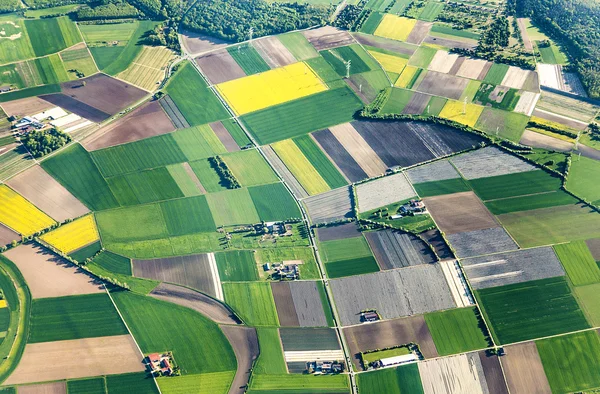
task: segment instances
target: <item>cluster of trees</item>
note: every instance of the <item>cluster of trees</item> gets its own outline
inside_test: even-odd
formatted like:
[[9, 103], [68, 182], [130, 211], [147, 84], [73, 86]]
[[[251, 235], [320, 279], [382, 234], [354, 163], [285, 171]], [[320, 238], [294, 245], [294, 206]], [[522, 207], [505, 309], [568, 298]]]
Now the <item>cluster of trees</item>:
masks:
[[200, 0], [183, 16], [182, 25], [187, 29], [219, 38], [236, 42], [240, 42], [248, 39], [248, 31], [251, 26], [254, 30], [254, 37], [283, 33], [289, 31], [327, 23], [329, 17], [334, 9], [334, 6], [300, 4], [296, 3], [269, 3], [263, 0]]
[[157, 26], [153, 30], [146, 33], [142, 40], [143, 44], [153, 46], [165, 46], [178, 52], [180, 49], [179, 41], [177, 33], [177, 26], [173, 20], [168, 20], [168, 21]]
[[338, 15], [334, 22], [334, 26], [344, 29], [352, 31], [357, 31], [370, 15], [373, 10], [368, 10], [364, 9], [365, 1], [362, 1], [357, 5], [348, 4]]
[[556, 41], [562, 43], [564, 48], [568, 51], [574, 67], [579, 73], [589, 95], [593, 97], [600, 97], [600, 2], [590, 0], [510, 0], [509, 5], [517, 16], [531, 17], [533, 21]]
[[64, 146], [73, 139], [67, 134], [55, 128], [42, 131], [37, 130], [29, 133], [22, 142], [32, 155], [37, 158], [48, 154], [59, 148]]
[[130, 4], [120, 0], [119, 0], [105, 4], [101, 4], [92, 8], [93, 7], [85, 6], [81, 7], [77, 12], [76, 16], [78, 20], [110, 19], [134, 18], [139, 16], [140, 12]]
[[480, 47], [507, 47], [509, 44], [510, 32], [509, 23], [507, 17], [502, 14], [494, 19], [480, 37], [479, 44]]
[[231, 171], [223, 159], [219, 156], [208, 158], [211, 165], [219, 175], [221, 179], [222, 185], [230, 189], [242, 188], [239, 182], [235, 176]]
[[[63, 5], [72, 4], [77, 4], [90, 3], [95, 0], [25, 0], [26, 5], [33, 9], [37, 9], [54, 7]], [[0, 3], [4, 3], [6, 0], [2, 0]], [[10, 0], [8, 1], [14, 1]]]
[[0, 13], [8, 13], [16, 11], [19, 7], [19, 0], [3, 0], [1, 1], [0, 2]]

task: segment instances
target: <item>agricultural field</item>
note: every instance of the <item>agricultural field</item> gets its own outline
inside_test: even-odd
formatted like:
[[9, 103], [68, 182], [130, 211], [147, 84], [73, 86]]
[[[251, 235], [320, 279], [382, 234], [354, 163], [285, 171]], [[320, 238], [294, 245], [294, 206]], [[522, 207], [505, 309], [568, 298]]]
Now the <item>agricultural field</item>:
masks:
[[422, 386], [418, 368], [416, 364], [413, 364], [404, 366], [376, 371], [358, 375], [357, 382], [360, 391], [367, 393], [388, 393], [393, 394], [412, 393], [419, 394], [424, 392]]
[[25, 236], [28, 236], [54, 225], [56, 222], [20, 195], [5, 185], [0, 186], [0, 223]]
[[99, 235], [93, 215], [88, 215], [66, 224], [48, 233], [39, 238], [58, 250], [66, 254], [69, 254], [75, 251], [99, 240]]
[[239, 315], [246, 323], [255, 326], [278, 326], [279, 322], [272, 291], [269, 283], [248, 282], [246, 283], [223, 283], [223, 289], [225, 300]]
[[430, 313], [425, 315], [425, 320], [430, 331], [438, 353], [442, 356], [460, 353], [488, 347], [491, 342], [487, 332], [482, 330], [483, 321], [476, 308], [462, 308], [458, 309], [452, 309], [447, 311]]
[[372, 254], [368, 244], [362, 236], [357, 237], [321, 242], [320, 252], [325, 262], [325, 266], [329, 277], [334, 278], [362, 274], [380, 271], [375, 259]]
[[573, 158], [571, 164], [566, 184], [567, 189], [578, 196], [596, 205], [600, 202], [600, 188], [596, 182], [589, 182], [589, 179], [596, 179], [600, 173], [600, 164], [595, 160], [579, 156]]
[[167, 64], [171, 61], [174, 56], [172, 51], [163, 47], [150, 47], [144, 46], [132, 63], [125, 71], [116, 76], [136, 86], [148, 91], [154, 91], [165, 77], [165, 71]]

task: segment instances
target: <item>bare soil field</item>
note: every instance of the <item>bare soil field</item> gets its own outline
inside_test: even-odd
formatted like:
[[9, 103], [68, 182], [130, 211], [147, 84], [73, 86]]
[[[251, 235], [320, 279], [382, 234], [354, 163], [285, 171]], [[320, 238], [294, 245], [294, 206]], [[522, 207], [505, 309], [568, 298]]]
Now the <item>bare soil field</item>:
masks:
[[321, 284], [314, 281], [295, 281], [289, 283], [290, 288], [296, 315], [301, 327], [326, 327], [328, 324], [323, 310], [323, 306], [317, 286]]
[[471, 258], [462, 260], [462, 264], [472, 286], [476, 289], [481, 289], [559, 276], [564, 276], [565, 272], [559, 260], [551, 247], [543, 247], [539, 248], [521, 250], [507, 253], [502, 253], [475, 258]]
[[574, 119], [564, 116], [556, 114], [539, 109], [535, 108], [532, 114], [535, 116], [573, 128], [579, 130], [583, 130], [587, 127], [587, 123]]
[[89, 212], [89, 209], [78, 200], [66, 189], [59, 183], [42, 169], [38, 164], [11, 179], [7, 183], [12, 189], [16, 191], [58, 222], [64, 222], [66, 219], [79, 217]]
[[459, 58], [459, 54], [451, 54], [448, 52], [442, 50], [438, 50], [427, 68], [431, 71], [433, 71], [446, 74], [450, 72], [454, 64]]
[[412, 56], [418, 47], [418, 46], [398, 41], [361, 33], [353, 33], [354, 38], [361, 44], [391, 51], [410, 56]]
[[448, 72], [448, 74], [453, 75], [457, 75], [457, 73], [462, 66], [466, 58], [462, 56], [459, 56], [452, 66], [452, 67]]
[[253, 362], [258, 358], [260, 351], [256, 330], [255, 328], [238, 326], [222, 326], [220, 327], [232, 346], [237, 360], [237, 370], [228, 394], [241, 394], [245, 393], [250, 376], [250, 372]]
[[87, 150], [91, 151], [121, 144], [136, 141], [154, 136], [165, 134], [174, 131], [175, 127], [171, 120], [165, 112], [158, 101], [151, 101], [141, 106], [130, 113], [105, 127], [84, 140], [82, 143]]
[[330, 285], [332, 289], [342, 325], [351, 325], [360, 323], [360, 311], [375, 308], [384, 319], [390, 319], [452, 308], [456, 306], [441, 268], [438, 264], [424, 264], [396, 270], [392, 270], [331, 280]]
[[317, 51], [348, 45], [354, 43], [354, 38], [346, 31], [329, 26], [325, 26], [319, 28], [303, 31], [302, 33]]
[[10, 244], [13, 240], [19, 241], [21, 238], [20, 234], [17, 233], [2, 224], [0, 224], [0, 245], [6, 245]]
[[361, 370], [361, 366], [359, 353], [370, 350], [381, 349], [405, 344], [411, 342], [417, 343], [421, 352], [425, 358], [434, 358], [439, 356], [427, 325], [423, 316], [413, 316], [410, 317], [353, 326], [341, 329], [343, 334], [349, 347], [353, 362], [357, 369]]
[[527, 51], [533, 51], [533, 46], [527, 32], [526, 23], [526, 19], [524, 18], [517, 18], [517, 21], [518, 25], [523, 41], [524, 46]]
[[423, 80], [415, 89], [423, 93], [450, 98], [456, 100], [460, 99], [462, 93], [468, 84], [470, 80], [455, 76], [432, 71], [428, 71]]
[[111, 116], [110, 114], [77, 100], [64, 94], [51, 94], [42, 96], [45, 100], [52, 103], [53, 105], [58, 106], [83, 118], [89, 119], [91, 121], [97, 123], [101, 122], [107, 119]]
[[509, 391], [513, 393], [523, 393], [550, 394], [551, 391], [535, 342], [527, 342], [516, 345], [507, 346], [504, 348], [506, 354], [500, 359], [508, 385]]
[[573, 143], [542, 134], [529, 130], [525, 130], [520, 140], [520, 144], [534, 147], [552, 150], [562, 152], [570, 152], [574, 147]]
[[214, 122], [209, 125], [221, 142], [227, 150], [228, 152], [232, 152], [239, 151], [240, 148], [231, 135], [221, 122]]
[[293, 300], [289, 282], [271, 282], [271, 286], [279, 320], [281, 326], [299, 327], [300, 325]]
[[424, 391], [425, 394], [486, 394], [489, 392], [486, 380], [480, 360], [477, 353], [470, 353], [424, 361], [418, 364]]
[[365, 236], [381, 269], [386, 270], [398, 268], [402, 268], [416, 265], [433, 263], [437, 260], [430, 248], [426, 245], [424, 241], [414, 235], [394, 230], [387, 229], [382, 231], [366, 232]]
[[201, 313], [217, 323], [222, 324], [240, 324], [240, 320], [225, 306], [212, 298], [190, 289], [176, 285], [165, 283], [160, 283], [149, 295], [155, 298], [189, 308]]
[[491, 67], [492, 63], [485, 60], [479, 59], [469, 58], [465, 58], [455, 75], [465, 78], [471, 79], [482, 80], [485, 76]]
[[226, 49], [220, 50], [203, 55], [195, 59], [196, 62], [212, 84], [217, 84], [246, 76], [246, 75], [242, 69], [233, 58]]
[[361, 236], [361, 233], [358, 229], [358, 225], [354, 222], [346, 223], [339, 225], [317, 228], [316, 231], [318, 238], [320, 242], [349, 238]]
[[177, 129], [188, 128], [190, 127], [190, 125], [181, 112], [170, 96], [167, 94], [160, 99], [159, 103], [163, 109], [174, 125]]
[[143, 356], [139, 351], [133, 339], [130, 335], [113, 336], [27, 344], [23, 356], [15, 370], [3, 384], [7, 385], [80, 378], [86, 377], [144, 371]]
[[472, 151], [449, 159], [457, 168], [464, 178], [469, 180], [473, 179], [503, 175], [516, 173], [536, 170], [537, 168], [530, 164], [513, 155], [506, 153], [495, 147], [485, 147], [485, 148]]
[[586, 241], [586, 243], [592, 255], [596, 261], [600, 261], [600, 238], [596, 239], [591, 239]]
[[540, 93], [529, 92], [523, 91], [520, 98], [515, 107], [514, 112], [522, 113], [530, 116], [532, 113], [540, 97]]
[[207, 192], [206, 190], [195, 173], [188, 162], [184, 162], [186, 163], [181, 163], [185, 171], [190, 178], [199, 190], [201, 194], [206, 194]]
[[429, 197], [423, 199], [427, 208], [442, 232], [449, 234], [485, 229], [499, 226], [494, 217], [485, 206], [473, 192], [462, 192], [448, 195]]
[[510, 66], [501, 84], [501, 85], [517, 89], [522, 89], [527, 80], [531, 76], [529, 75], [535, 72], [529, 70], [525, 70], [514, 66]]
[[414, 27], [411, 31], [406, 40], [406, 42], [413, 44], [420, 45], [423, 40], [429, 33], [434, 22], [419, 21], [416, 22]]
[[438, 45], [448, 48], [453, 48], [472, 49], [477, 46], [477, 41], [473, 40], [456, 40], [428, 35], [423, 41], [424, 43]]
[[391, 204], [395, 202], [415, 197], [416, 193], [407, 179], [404, 173], [399, 173], [377, 179], [373, 181], [361, 184], [357, 186], [356, 191], [358, 202], [359, 212], [366, 212], [376, 208]]
[[104, 292], [102, 284], [91, 277], [87, 273], [43, 247], [33, 244], [23, 244], [15, 248], [11, 249], [4, 254], [7, 258], [14, 262], [22, 273], [31, 291], [32, 298], [56, 297]]
[[385, 173], [387, 167], [385, 163], [381, 160], [377, 154], [358, 132], [354, 128], [350, 123], [340, 125], [329, 128], [329, 130], [369, 177], [377, 176]]
[[356, 182], [369, 177], [361, 167], [360, 167], [356, 161], [348, 152], [328, 128], [314, 133], [312, 135], [317, 142], [322, 148], [325, 153], [331, 158], [336, 165], [350, 182]]
[[57, 382], [40, 384], [32, 385], [21, 386], [17, 389], [19, 394], [66, 394], [67, 392], [66, 382]]
[[295, 58], [292, 54], [281, 42], [277, 37], [268, 37], [260, 39], [251, 42], [254, 47], [271, 68], [277, 68], [297, 62]]
[[192, 54], [200, 54], [200, 53], [220, 48], [227, 46], [229, 43], [223, 40], [194, 32], [188, 31], [182, 31], [181, 36], [183, 40], [183, 44], [187, 51]]
[[500, 364], [499, 357], [495, 355], [487, 355], [485, 350], [478, 353], [488, 387], [491, 394], [509, 394], [503, 372]]
[[429, 164], [409, 169], [406, 173], [412, 184], [446, 180], [460, 178], [460, 176], [454, 167], [450, 163], [448, 160], [440, 160]]
[[300, 199], [305, 198], [309, 196], [297, 179], [296, 179], [276, 153], [274, 151], [271, 146], [267, 145], [262, 147], [263, 152], [278, 174], [280, 175], [290, 188], [296, 197]]
[[451, 234], [447, 234], [448, 241], [452, 246], [458, 257], [463, 258], [478, 256], [486, 254], [510, 251], [518, 249], [518, 246], [503, 227], [494, 227], [485, 229]]
[[214, 254], [209, 253], [148, 260], [132, 260], [134, 276], [168, 282], [178, 284], [196, 289], [218, 299], [222, 299], [222, 295], [221, 286], [214, 258]]
[[314, 196], [309, 197], [303, 200], [306, 207], [312, 223], [318, 223], [329, 222], [351, 217], [352, 216], [351, 209], [352, 211], [350, 192], [349, 187], [342, 187]]
[[5, 113], [9, 116], [16, 116], [20, 117], [33, 115], [44, 111], [53, 108], [55, 105], [38, 97], [29, 97], [31, 98], [26, 98], [2, 103], [1, 106]]
[[437, 254], [441, 260], [448, 259], [452, 259], [455, 257], [437, 228], [419, 234], [426, 242], [433, 246]]
[[407, 104], [402, 111], [403, 114], [414, 114], [418, 115], [422, 114], [425, 110], [432, 96], [419, 92], [415, 92], [412, 96]]
[[561, 90], [565, 90], [564, 83], [562, 79], [561, 65], [537, 63], [537, 69], [539, 76], [540, 83], [541, 85]]

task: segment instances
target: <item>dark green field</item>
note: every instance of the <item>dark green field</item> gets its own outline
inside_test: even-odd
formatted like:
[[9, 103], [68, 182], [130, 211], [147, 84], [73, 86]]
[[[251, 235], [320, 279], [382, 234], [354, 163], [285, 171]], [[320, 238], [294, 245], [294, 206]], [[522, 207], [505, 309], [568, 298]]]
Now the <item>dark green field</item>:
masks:
[[564, 277], [551, 278], [485, 289], [476, 291], [476, 295], [497, 342], [502, 344], [515, 342], [584, 329], [590, 326], [577, 302], [571, 293], [568, 283]]
[[89, 47], [90, 51], [97, 65], [98, 69], [103, 70], [105, 69], [118, 59], [123, 52], [126, 47], [118, 46], [113, 46], [109, 47], [101, 46], [95, 47]]
[[327, 127], [343, 123], [352, 120], [354, 115], [362, 106], [360, 99], [348, 88], [341, 88], [320, 93], [249, 114], [241, 117], [243, 121], [259, 143], [263, 145], [293, 137], [303, 135]]
[[[44, 56], [58, 52], [82, 40], [75, 26], [66, 16], [62, 18], [51, 18], [31, 20], [25, 20], [25, 26], [35, 53], [36, 57]], [[61, 24], [65, 31], [65, 37], [61, 29]]]
[[146, 372], [141, 372], [139, 373], [135, 373], [119, 375], [110, 375], [106, 377], [107, 392], [110, 394], [128, 394], [136, 392], [147, 394], [158, 394], [159, 392], [153, 379], [147, 376]]
[[246, 44], [242, 44], [237, 46], [226, 48], [229, 53], [240, 66], [246, 75], [250, 75], [266, 71], [270, 69], [267, 63], [262, 58], [253, 46]]
[[221, 103], [212, 91], [207, 87], [206, 83], [190, 63], [185, 63], [170, 80], [165, 89], [173, 100], [190, 125], [199, 125], [208, 123], [227, 118], [229, 117], [227, 112]]
[[266, 374], [270, 375], [275, 374], [287, 374], [279, 333], [277, 328], [257, 328], [257, 333], [260, 349], [260, 354], [255, 365], [254, 373], [259, 374]]
[[100, 173], [89, 154], [82, 146], [76, 143], [67, 148], [58, 154], [51, 157], [41, 163], [42, 167], [52, 176], [56, 179], [72, 193], [76, 197], [92, 210], [99, 210], [113, 208], [119, 206], [107, 183]]
[[226, 119], [221, 121], [221, 122], [225, 127], [234, 139], [238, 145], [238, 146], [242, 147], [247, 146], [250, 142], [250, 140], [241, 128], [237, 122], [232, 119]]
[[334, 49], [326, 50], [320, 52], [321, 56], [332, 66], [339, 76], [346, 77], [346, 67], [345, 62], [351, 61], [350, 75], [370, 71], [372, 70], [367, 63], [363, 60], [357, 51], [365, 52], [360, 47], [350, 46], [345, 46]]
[[260, 219], [264, 221], [276, 221], [294, 218], [301, 218], [301, 213], [294, 199], [282, 183], [275, 183], [266, 185], [250, 187], [248, 189], [251, 198], [255, 206]]
[[471, 186], [478, 196], [484, 201], [517, 196], [554, 191], [559, 189], [561, 185], [561, 179], [541, 170], [531, 171], [497, 176], [485, 178], [474, 179], [469, 182]]
[[417, 363], [412, 364], [395, 368], [389, 368], [371, 372], [359, 374], [357, 378], [358, 386], [361, 394], [377, 394], [381, 393], [392, 394], [416, 394], [423, 393], [423, 389]]
[[241, 250], [239, 251], [229, 251], [217, 253], [215, 255], [217, 265], [221, 281], [255, 281], [259, 280], [256, 263], [254, 256], [252, 251]]
[[522, 196], [496, 200], [485, 202], [486, 207], [494, 214], [497, 215], [514, 212], [543, 208], [566, 205], [574, 204], [578, 202], [576, 198], [561, 190], [557, 190], [552, 192], [527, 196]]
[[471, 190], [470, 186], [461, 178], [456, 178], [454, 179], [450, 179], [438, 181], [426, 182], [413, 185], [417, 194], [421, 197], [429, 197], [447, 194], [462, 192]]
[[19, 99], [41, 95], [47, 94], [58, 93], [62, 91], [60, 85], [45, 85], [43, 86], [36, 87], [0, 94], [0, 102], [6, 102]]
[[375, 272], [379, 271], [379, 267], [374, 257], [371, 256], [357, 258], [332, 262], [326, 263], [325, 265], [327, 272], [329, 278], [336, 278]]
[[304, 135], [293, 139], [295, 143], [309, 161], [325, 181], [331, 189], [333, 189], [344, 186], [348, 183], [338, 170], [309, 135]]
[[161, 202], [160, 206], [167, 228], [168, 234], [172, 236], [183, 235], [199, 232], [215, 231], [216, 227], [210, 210], [208, 204], [204, 195], [203, 195]]
[[86, 295], [52, 298], [35, 299], [32, 304], [31, 327], [28, 343], [32, 343], [95, 337], [128, 334], [127, 329], [122, 322], [109, 297], [103, 293]]
[[484, 324], [480, 317], [476, 308], [458, 308], [440, 312], [429, 313], [425, 315], [425, 320], [430, 331], [439, 355], [442, 356], [461, 353], [484, 348], [491, 346], [491, 342]]
[[168, 235], [165, 221], [164, 221], [159, 204], [149, 204], [97, 212], [96, 219], [101, 238], [104, 243], [119, 242], [129, 242], [137, 240], [144, 240], [162, 238]]
[[496, 87], [494, 84], [482, 84], [479, 89], [475, 95], [473, 102], [485, 106], [489, 106], [500, 109], [508, 111], [512, 111], [515, 107], [520, 97], [517, 89], [509, 89], [502, 97], [500, 102], [489, 97]]
[[575, 286], [579, 286], [588, 285], [596, 283], [600, 283], [600, 269], [588, 247], [584, 241], [577, 241], [553, 246], [555, 252], [564, 267], [571, 282]]
[[69, 394], [105, 394], [105, 378], [91, 378], [93, 379], [71, 380], [67, 382], [67, 390]]
[[155, 169], [126, 174], [107, 179], [108, 184], [116, 198], [122, 206], [141, 204], [160, 201], [176, 198], [184, 197], [184, 195], [166, 167], [160, 167]]
[[218, 326], [206, 317], [190, 309], [162, 301], [124, 291], [113, 292], [113, 297], [129, 328], [144, 353], [171, 351], [183, 374], [229, 371], [236, 369], [236, 360], [231, 346]]
[[372, 12], [367, 19], [362, 25], [360, 29], [360, 33], [373, 34], [383, 18], [384, 14], [379, 12]]
[[77, 261], [84, 262], [88, 258], [93, 257], [102, 247], [101, 243], [102, 242], [98, 241], [77, 250], [71, 253], [70, 252], [70, 256]]
[[93, 262], [99, 266], [109, 271], [126, 275], [132, 275], [131, 263], [130, 259], [108, 251], [104, 251], [93, 259]]
[[340, 76], [334, 69], [322, 56], [319, 56], [314, 58], [308, 59], [306, 62], [325, 84], [331, 89], [343, 88], [347, 87], [346, 83], [345, 83]]

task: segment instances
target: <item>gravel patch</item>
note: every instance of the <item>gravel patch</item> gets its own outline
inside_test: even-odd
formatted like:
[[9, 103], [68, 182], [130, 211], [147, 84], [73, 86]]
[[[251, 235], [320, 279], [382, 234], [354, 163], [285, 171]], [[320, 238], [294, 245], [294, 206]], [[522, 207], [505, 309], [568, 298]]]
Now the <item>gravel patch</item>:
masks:
[[513, 155], [506, 153], [495, 147], [485, 147], [485, 148], [473, 151], [454, 157], [450, 159], [463, 176], [467, 180], [517, 173], [536, 170], [537, 168]]
[[514, 241], [502, 227], [498, 227], [480, 230], [450, 234], [446, 235], [449, 242], [455, 251], [458, 257], [463, 258], [478, 256], [486, 254], [510, 251], [518, 249], [517, 245]]
[[460, 176], [456, 170], [448, 160], [442, 160], [414, 168], [408, 170], [406, 173], [410, 181], [414, 184], [460, 178]]
[[352, 210], [349, 187], [343, 187], [341, 188], [335, 189], [319, 195], [309, 197], [303, 200], [306, 207], [312, 223], [324, 223], [349, 218], [352, 216], [351, 210]]
[[413, 266], [421, 264], [434, 263], [436, 260], [435, 256], [425, 242], [414, 235], [393, 230], [385, 230], [365, 233], [365, 236], [382, 270]]
[[456, 306], [441, 268], [438, 264], [425, 264], [406, 268], [344, 278], [332, 280], [330, 283], [342, 325], [346, 326], [360, 323], [360, 311], [368, 309], [376, 309], [384, 319], [390, 319], [452, 308]]
[[357, 193], [359, 210], [365, 212], [396, 202], [415, 197], [416, 193], [407, 179], [404, 173], [398, 173], [393, 175], [384, 177], [376, 180], [358, 185], [356, 189]]

